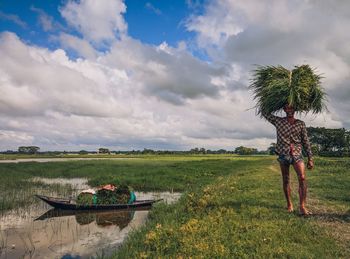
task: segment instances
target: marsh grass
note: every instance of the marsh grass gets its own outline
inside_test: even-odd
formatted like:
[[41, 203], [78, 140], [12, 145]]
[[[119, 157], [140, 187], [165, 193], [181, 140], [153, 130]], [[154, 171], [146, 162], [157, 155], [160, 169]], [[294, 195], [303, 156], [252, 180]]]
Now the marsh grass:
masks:
[[[231, 167], [234, 163], [244, 163], [244, 159], [233, 156], [185, 156], [181, 157], [177, 156], [142, 156], [141, 158], [129, 160], [94, 160], [82, 161], [50, 162], [46, 163], [30, 162], [14, 164], [0, 164], [0, 212], [3, 211], [24, 206], [33, 203], [36, 199], [32, 196], [37, 193], [47, 194], [52, 193], [58, 194], [63, 196], [72, 195], [71, 185], [51, 185], [35, 181], [31, 181], [34, 177], [57, 178], [89, 178], [88, 184], [92, 186], [97, 186], [108, 183], [126, 184], [131, 186], [137, 191], [183, 191], [198, 186], [206, 185], [212, 181], [215, 177], [227, 174], [227, 169]], [[258, 158], [249, 158], [253, 160]]]
[[22, 171], [21, 168], [16, 169], [16, 167], [11, 168], [7, 168], [6, 165], [2, 165], [0, 171], [0, 175], [1, 179], [0, 184], [0, 214], [6, 211], [11, 209], [22, 208], [28, 206], [32, 204], [36, 201], [34, 195], [39, 193], [49, 195], [56, 194], [64, 195], [71, 194], [73, 190], [70, 185], [50, 184], [45, 184], [41, 182], [36, 182], [30, 181], [31, 177], [31, 174]]

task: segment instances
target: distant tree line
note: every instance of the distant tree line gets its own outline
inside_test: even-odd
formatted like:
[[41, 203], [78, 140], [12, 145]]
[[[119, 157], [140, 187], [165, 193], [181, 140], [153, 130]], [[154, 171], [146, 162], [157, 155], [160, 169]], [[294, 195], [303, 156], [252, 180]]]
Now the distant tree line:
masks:
[[[86, 155], [89, 154], [123, 154], [127, 155], [150, 154], [174, 154], [190, 154], [194, 155], [207, 154], [227, 154], [250, 155], [262, 155], [267, 154], [274, 155], [275, 153], [276, 143], [271, 143], [267, 150], [260, 151], [255, 148], [251, 148], [243, 146], [236, 147], [234, 150], [230, 151], [223, 149], [213, 150], [202, 148], [193, 148], [187, 151], [156, 150], [145, 148], [142, 150], [120, 151], [111, 151], [107, 148], [100, 148], [96, 151], [88, 151], [84, 150], [76, 151], [50, 151], [40, 152], [40, 148], [36, 146], [20, 146], [17, 151], [8, 150], [0, 153], [7, 154], [36, 154], [51, 155], [74, 154]], [[350, 156], [350, 130], [346, 130], [345, 128], [334, 129], [330, 129], [322, 127], [308, 127], [307, 129], [312, 149], [314, 155], [327, 156], [336, 156], [341, 157], [346, 156]]]
[[114, 151], [107, 148], [100, 148], [96, 151], [81, 150], [79, 151], [45, 151], [39, 152], [40, 148], [33, 146], [22, 146], [18, 148], [18, 151], [7, 150], [0, 153], [5, 154], [30, 154], [53, 155], [60, 155], [73, 154], [77, 155], [98, 154], [126, 154], [124, 155], [152, 154], [156, 155], [157, 154], [191, 154], [195, 155], [204, 154], [239, 154], [243, 155], [254, 154], [260, 153], [254, 148], [238, 147], [233, 151], [229, 151], [224, 149], [214, 150], [207, 149], [203, 148], [193, 148], [187, 151], [165, 150], [156, 150], [145, 148], [142, 150], [120, 151]]
[[266, 154], [266, 152], [264, 151], [257, 151], [259, 150], [255, 148], [243, 147], [245, 146], [240, 146], [236, 148], [235, 149], [234, 153], [236, 154], [243, 155], [251, 155], [262, 154]]
[[110, 150], [106, 148], [99, 148], [98, 153], [105, 154], [110, 154]]
[[[346, 130], [345, 128], [331, 129], [326, 128], [322, 127], [308, 127], [307, 129], [312, 151], [314, 155], [324, 156], [339, 157], [343, 157], [350, 156], [350, 130]], [[276, 143], [271, 143], [268, 149], [268, 154], [275, 154]]]
[[37, 152], [41, 149], [39, 147], [35, 146], [20, 146], [18, 149], [18, 153], [23, 154], [34, 154], [39, 153]]
[[223, 149], [213, 150], [202, 148], [204, 147], [198, 148], [198, 147], [190, 149], [189, 151], [179, 151], [159, 150], [145, 149], [141, 151], [142, 150], [122, 151], [111, 151], [112, 153], [123, 154], [188, 154], [192, 155], [211, 154], [230, 154], [249, 155], [264, 154], [268, 154], [268, 152], [264, 150], [265, 151], [259, 151], [255, 148], [250, 148], [242, 146], [241, 146], [239, 147], [238, 147], [233, 150], [227, 150]]
[[346, 130], [345, 128], [331, 129], [326, 128], [322, 127], [307, 127], [309, 139], [312, 145], [312, 150], [315, 155], [326, 156], [340, 156], [338, 157], [350, 156], [350, 130]]
[[198, 154], [196, 155], [203, 154], [232, 154], [235, 152], [233, 151], [228, 151], [224, 149], [214, 150], [207, 149], [203, 148], [201, 148], [195, 147], [197, 148], [193, 148], [188, 151], [183, 151], [163, 150], [158, 150], [148, 149], [146, 148], [142, 150], [122, 151], [111, 151], [120, 154], [180, 154], [178, 155], [185, 154], [193, 154], [191, 155]]

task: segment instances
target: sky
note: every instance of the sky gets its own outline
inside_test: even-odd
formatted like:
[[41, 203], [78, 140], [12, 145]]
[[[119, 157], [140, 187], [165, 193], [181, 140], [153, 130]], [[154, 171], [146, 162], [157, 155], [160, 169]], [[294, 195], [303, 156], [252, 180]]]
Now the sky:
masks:
[[158, 150], [188, 150], [195, 147], [202, 147], [213, 150], [222, 149], [232, 150], [241, 145], [265, 150], [277, 138], [274, 127], [256, 115], [251, 92], [248, 88], [255, 65], [282, 65], [291, 70], [295, 65], [308, 64], [323, 76], [322, 84], [327, 94], [327, 111], [317, 115], [298, 115], [308, 126], [334, 128], [350, 128], [350, 44], [350, 35], [347, 31], [350, 26], [350, 1], [292, 0], [179, 0], [175, 1], [153, 0], [54, 0], [50, 1], [34, 0], [0, 0], [0, 150], [17, 150], [18, 146], [37, 145], [42, 150], [93, 150], [104, 147], [114, 150], [140, 150], [147, 148]]

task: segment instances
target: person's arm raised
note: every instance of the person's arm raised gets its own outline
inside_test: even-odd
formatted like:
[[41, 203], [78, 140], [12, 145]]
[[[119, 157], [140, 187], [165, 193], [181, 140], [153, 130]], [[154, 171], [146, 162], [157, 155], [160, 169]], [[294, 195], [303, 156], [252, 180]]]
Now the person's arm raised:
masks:
[[277, 120], [279, 117], [272, 114], [262, 113], [261, 113], [264, 118], [272, 124], [275, 125]]

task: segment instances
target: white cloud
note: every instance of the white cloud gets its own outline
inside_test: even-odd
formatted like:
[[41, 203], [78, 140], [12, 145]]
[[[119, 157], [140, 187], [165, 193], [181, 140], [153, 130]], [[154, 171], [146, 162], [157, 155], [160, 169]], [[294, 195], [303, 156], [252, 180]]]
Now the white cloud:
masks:
[[323, 84], [328, 94], [329, 101], [328, 106], [333, 115], [325, 115], [327, 119], [326, 123], [316, 120], [310, 120], [309, 123], [322, 125], [350, 127], [348, 118], [350, 114], [350, 106], [343, 102], [349, 98], [347, 83], [349, 78], [350, 52], [348, 47], [349, 37], [344, 33], [350, 24], [350, 18], [344, 10], [348, 10], [349, 4], [345, 2], [339, 4], [335, 2], [296, 0], [270, 1], [268, 5], [262, 1], [244, 1], [220, 0], [214, 2], [210, 2], [206, 7], [204, 14], [192, 17], [187, 24], [188, 29], [197, 33], [197, 41], [199, 45], [205, 48], [213, 60], [229, 63], [240, 68], [240, 77], [239, 82], [247, 85], [250, 75], [250, 71], [254, 69], [254, 64], [265, 65], [281, 65], [291, 68], [295, 65], [307, 63], [316, 68], [324, 77]]
[[82, 39], [72, 35], [65, 33], [61, 33], [58, 38], [59, 41], [61, 45], [64, 49], [69, 49], [74, 51], [80, 55], [82, 57], [89, 59], [94, 59], [96, 58], [98, 54], [97, 52], [91, 45], [88, 41]]
[[101, 62], [107, 65], [127, 70], [130, 77], [140, 88], [145, 94], [154, 96], [174, 104], [183, 104], [187, 99], [198, 98], [205, 96], [210, 96], [215, 97], [218, 93], [217, 87], [211, 83], [211, 77], [214, 76], [224, 75], [226, 72], [224, 68], [216, 68], [194, 57], [186, 51], [180, 48], [179, 49], [170, 47], [163, 43], [157, 48], [153, 46], [143, 44], [130, 38], [127, 38], [117, 42], [112, 46], [111, 50], [106, 56], [101, 58]]
[[19, 16], [13, 14], [9, 14], [5, 13], [0, 10], [0, 19], [3, 20], [7, 20], [12, 22], [16, 24], [24, 29], [28, 28], [27, 27], [26, 21], [25, 23]]
[[31, 145], [33, 141], [33, 137], [25, 133], [21, 132], [12, 131], [4, 130], [0, 130], [0, 142], [2, 146], [2, 150], [6, 150], [7, 149], [6, 147], [11, 150], [12, 147], [16, 147], [24, 145]]
[[[59, 10], [68, 23], [79, 32], [80, 36], [60, 32], [56, 39], [60, 42], [62, 49], [52, 50], [26, 44], [12, 33], [2, 33], [0, 37], [0, 139], [3, 149], [14, 149], [22, 143], [37, 145], [44, 149], [95, 149], [102, 146], [123, 150], [150, 148], [157, 149], [189, 149], [195, 147], [214, 149], [224, 148], [231, 150], [240, 145], [263, 149], [276, 139], [274, 126], [255, 116], [253, 97], [247, 89], [253, 64], [280, 64], [288, 67], [302, 63], [309, 63], [325, 75], [324, 85], [329, 95], [329, 112], [316, 116], [300, 116], [309, 126], [350, 127], [349, 87], [347, 83], [349, 79], [350, 49], [348, 45], [350, 37], [343, 33], [350, 24], [350, 20], [345, 11], [348, 6], [344, 3], [312, 1], [273, 1], [268, 5], [262, 1], [232, 1], [228, 0], [208, 1], [203, 13], [199, 15], [194, 14], [188, 19], [187, 28], [196, 33], [198, 45], [201, 51], [206, 50], [210, 56], [210, 62], [200, 60], [190, 53], [184, 41], [179, 42], [178, 47], [169, 46], [165, 41], [158, 46], [145, 44], [127, 35], [127, 25], [123, 16], [127, 9], [123, 1], [100, 1], [82, 0], [69, 2]], [[66, 55], [66, 50], [76, 51], [80, 58], [73, 60]], [[188, 1], [190, 5], [198, 2]], [[104, 51], [99, 50], [102, 43]]]
[[[0, 65], [1, 81], [0, 113], [3, 120], [0, 130], [9, 130], [30, 136], [33, 144], [51, 149], [63, 149], [67, 147], [78, 149], [85, 147], [95, 148], [102, 144], [120, 149], [141, 149], [145, 147], [171, 149], [191, 148], [182, 140], [187, 128], [199, 117], [203, 121], [207, 114], [189, 110], [188, 101], [192, 99], [201, 102], [202, 96], [215, 97], [219, 92], [216, 86], [210, 83], [210, 75], [218, 76], [222, 71], [196, 59], [182, 49], [174, 49], [168, 46], [148, 46], [131, 39], [121, 41], [112, 48], [111, 52], [94, 60], [84, 59], [70, 60], [64, 51], [59, 49], [54, 51], [24, 44], [14, 33], [1, 33], [0, 53], [3, 59]], [[162, 93], [168, 93], [179, 100], [182, 105], [174, 106], [174, 99], [168, 100]], [[6, 148], [17, 148], [10, 145]], [[132, 47], [134, 51], [127, 51]], [[193, 69], [193, 74], [188, 73]], [[159, 71], [160, 66], [163, 70]], [[186, 86], [181, 85], [185, 82]]]
[[127, 25], [124, 19], [123, 15], [126, 11], [126, 7], [123, 0], [105, 0], [101, 1], [89, 0], [82, 0], [78, 2], [71, 0], [69, 0], [64, 6], [60, 8], [60, 13], [72, 27], [82, 34], [84, 38], [97, 44], [106, 41], [114, 40], [117, 36], [121, 36], [125, 34], [127, 30]]
[[198, 43], [204, 47], [212, 44], [222, 46], [230, 36], [234, 36], [244, 31], [252, 25], [256, 25], [260, 24], [264, 27], [270, 27], [285, 32], [300, 28], [303, 24], [302, 12], [311, 8], [306, 0], [295, 1], [279, 0], [274, 0], [267, 3], [263, 1], [255, 0], [250, 1], [223, 0], [211, 1], [206, 6], [204, 15], [192, 16], [187, 22], [187, 30], [196, 32], [198, 36]]
[[38, 21], [39, 23], [42, 27], [44, 31], [49, 31], [53, 30], [57, 25], [58, 27], [58, 23], [55, 23], [53, 17], [49, 15], [43, 10], [39, 8], [37, 8], [33, 6], [32, 5], [30, 9], [35, 12], [38, 13]]
[[[76, 62], [70, 61], [63, 50], [57, 50], [51, 53], [49, 50], [40, 48], [27, 46], [22, 42], [12, 33], [1, 33], [0, 53], [2, 57], [2, 61], [0, 65], [1, 81], [1, 108], [0, 113], [18, 116], [41, 115], [50, 110], [56, 111], [69, 114], [75, 114], [85, 116], [114, 116], [117, 114], [121, 116], [125, 116], [129, 113], [118, 103], [118, 99], [114, 96], [115, 91], [113, 87], [124, 80], [122, 72], [101, 66], [87, 61], [77, 60]], [[115, 79], [115, 83], [110, 81]]]
[[32, 11], [38, 14], [38, 15], [37, 19], [38, 23], [45, 32], [63, 31], [67, 31], [67, 28], [66, 28], [59, 22], [54, 19], [54, 17], [45, 12], [45, 10], [38, 8], [34, 6], [31, 6], [30, 9]]
[[153, 12], [158, 15], [161, 15], [162, 13], [162, 11], [158, 8], [157, 8], [149, 2], [148, 1], [145, 5], [145, 8]]

